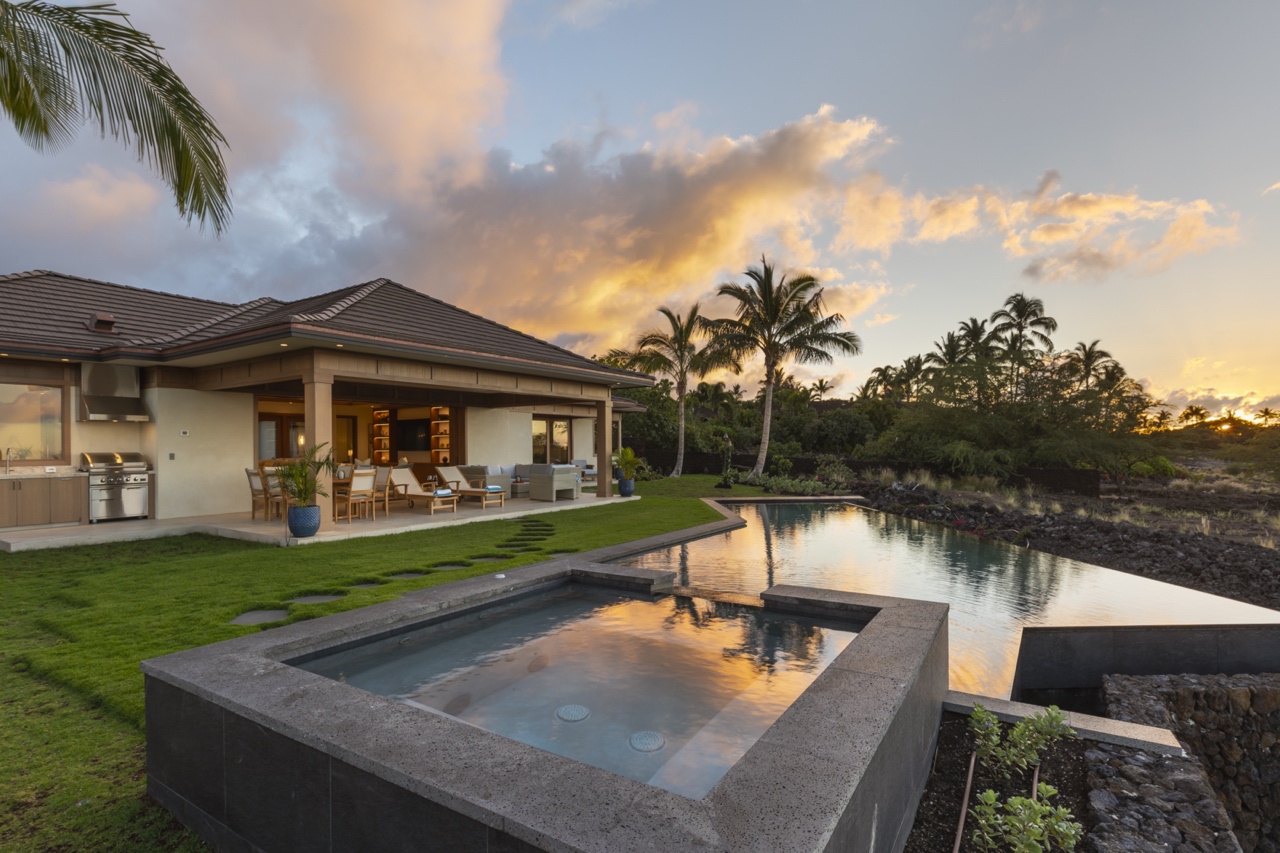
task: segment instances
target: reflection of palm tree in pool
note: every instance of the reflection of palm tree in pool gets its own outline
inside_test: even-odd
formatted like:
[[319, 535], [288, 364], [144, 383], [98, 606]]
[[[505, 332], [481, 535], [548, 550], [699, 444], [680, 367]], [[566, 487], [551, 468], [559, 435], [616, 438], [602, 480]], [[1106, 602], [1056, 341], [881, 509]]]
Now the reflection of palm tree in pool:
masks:
[[775, 519], [771, 504], [762, 504], [759, 510], [764, 541], [765, 561], [767, 580], [766, 589], [775, 585], [775, 568], [773, 542], [773, 534], [775, 525], [779, 525], [780, 532], [780, 519]]
[[689, 552], [688, 543], [681, 543], [678, 547], [677, 574], [677, 583], [681, 586], [689, 586]]
[[789, 660], [794, 669], [811, 672], [822, 655], [825, 645], [825, 634], [822, 628], [792, 620], [766, 616], [763, 611], [753, 608], [738, 611], [738, 623], [741, 629], [739, 646], [725, 648], [723, 654], [727, 657], [749, 660], [760, 670], [771, 670], [781, 657]]
[[1011, 614], [1019, 621], [1032, 621], [1049, 609], [1063, 582], [1065, 565], [1058, 557], [994, 541], [980, 540], [971, 535], [936, 525], [929, 525], [942, 535], [938, 546], [945, 552], [946, 560], [939, 561], [951, 578], [964, 584], [975, 592], [974, 600], [983, 600], [994, 585], [1006, 602], [1001, 610]]
[[697, 627], [704, 627], [710, 624], [717, 615], [716, 608], [704, 609], [705, 600], [692, 598], [685, 596], [673, 596], [671, 613], [664, 618], [664, 624], [668, 626], [687, 624]]

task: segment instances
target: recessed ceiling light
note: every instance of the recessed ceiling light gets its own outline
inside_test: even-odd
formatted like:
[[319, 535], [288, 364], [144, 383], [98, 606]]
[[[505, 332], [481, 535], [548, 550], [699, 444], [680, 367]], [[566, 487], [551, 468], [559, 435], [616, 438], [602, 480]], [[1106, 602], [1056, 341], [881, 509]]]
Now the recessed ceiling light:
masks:
[[289, 345], [286, 343], [280, 343], [280, 346], [282, 347], [286, 347]]
[[341, 343], [334, 345], [339, 348], [343, 348], [345, 345]]
[[69, 362], [70, 359], [66, 358], [61, 358], [60, 360], [63, 362]]

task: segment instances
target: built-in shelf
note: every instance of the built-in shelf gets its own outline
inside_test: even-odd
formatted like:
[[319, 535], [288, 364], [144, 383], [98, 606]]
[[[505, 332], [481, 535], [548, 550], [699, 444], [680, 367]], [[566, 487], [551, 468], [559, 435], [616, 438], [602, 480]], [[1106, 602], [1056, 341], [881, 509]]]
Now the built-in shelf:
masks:
[[450, 436], [451, 416], [449, 407], [431, 407], [431, 445], [432, 463], [438, 465], [448, 465], [453, 464], [453, 459]]

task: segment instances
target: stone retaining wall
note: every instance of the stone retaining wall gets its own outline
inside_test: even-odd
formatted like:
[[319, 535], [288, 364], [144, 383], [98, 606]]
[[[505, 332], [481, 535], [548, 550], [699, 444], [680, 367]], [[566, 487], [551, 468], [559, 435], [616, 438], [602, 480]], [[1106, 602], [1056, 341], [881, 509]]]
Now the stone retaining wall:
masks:
[[1086, 837], [1082, 848], [1089, 853], [1240, 853], [1241, 848], [1231, 830], [1230, 820], [1194, 757], [1163, 755], [1130, 747], [1098, 743], [1085, 752], [1090, 789], [1089, 804], [1095, 824]]
[[1244, 851], [1280, 851], [1280, 675], [1199, 675], [1109, 676], [1103, 681], [1109, 713], [1115, 718], [1170, 728], [1198, 759], [1235, 825], [1235, 833]]

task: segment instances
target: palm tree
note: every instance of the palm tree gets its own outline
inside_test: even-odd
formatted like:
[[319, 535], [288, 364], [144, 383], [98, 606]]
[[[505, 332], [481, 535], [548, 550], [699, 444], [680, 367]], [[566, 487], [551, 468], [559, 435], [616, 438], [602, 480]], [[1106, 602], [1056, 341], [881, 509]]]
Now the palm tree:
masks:
[[966, 360], [973, 365], [975, 397], [981, 407], [988, 406], [989, 398], [990, 374], [999, 353], [999, 338], [995, 331], [987, 327], [988, 321], [973, 317], [967, 321], [961, 322], [959, 329], [959, 336], [963, 343]]
[[868, 377], [855, 391], [852, 397], [854, 401], [868, 400], [874, 398], [877, 394], [878, 385], [877, 380], [873, 377]]
[[1268, 407], [1264, 407], [1256, 412], [1255, 417], [1265, 426], [1269, 426], [1275, 421], [1280, 418], [1280, 414]]
[[1179, 422], [1201, 424], [1208, 419], [1209, 415], [1208, 411], [1204, 407], [1197, 405], [1188, 405], [1178, 418]]
[[1066, 355], [1067, 362], [1075, 376], [1079, 380], [1081, 388], [1087, 389], [1092, 381], [1100, 376], [1104, 368], [1116, 362], [1109, 352], [1098, 347], [1100, 340], [1095, 339], [1092, 343], [1087, 344], [1080, 342]]
[[170, 185], [181, 217], [210, 224], [219, 235], [230, 217], [230, 198], [222, 152], [227, 142], [207, 112], [162, 57], [162, 50], [150, 37], [134, 28], [126, 15], [111, 3], [64, 7], [38, 0], [21, 2], [0, 1], [0, 110], [11, 120], [20, 136], [37, 151], [65, 146], [86, 118], [95, 123], [103, 137], [109, 133], [130, 148]]
[[965, 339], [953, 332], [948, 332], [942, 340], [934, 342], [935, 351], [924, 355], [925, 364], [945, 369], [956, 366], [964, 362], [967, 356], [966, 343]]
[[911, 402], [915, 400], [927, 375], [925, 358], [917, 354], [906, 358], [901, 367], [894, 373], [894, 382], [904, 402]]
[[873, 369], [865, 385], [883, 397], [891, 395], [896, 385], [896, 378], [897, 368], [891, 365], [883, 365]]
[[810, 388], [814, 401], [821, 401], [825, 395], [829, 393], [833, 390], [833, 386], [824, 378], [820, 378], [811, 384]]
[[828, 364], [833, 362], [831, 351], [854, 356], [861, 352], [861, 341], [854, 331], [837, 331], [845, 318], [839, 313], [826, 314], [822, 298], [823, 287], [813, 275], [800, 275], [788, 280], [784, 274], [775, 283], [774, 268], [762, 255], [760, 267], [750, 267], [744, 274], [751, 280], [749, 284], [723, 283], [716, 292], [735, 301], [735, 317], [706, 322], [706, 327], [714, 334], [717, 346], [739, 358], [757, 352], [763, 356], [765, 395], [763, 410], [761, 443], [756, 461], [749, 475], [752, 479], [763, 472], [769, 444], [775, 373], [787, 360], [793, 359], [802, 364]]
[[718, 381], [714, 383], [700, 382], [690, 395], [696, 406], [711, 413], [713, 417], [721, 418], [732, 414], [733, 408], [737, 401], [733, 395], [727, 390], [724, 381]]
[[738, 363], [731, 353], [722, 348], [706, 347], [699, 349], [696, 339], [700, 336], [705, 325], [705, 319], [699, 315], [700, 306], [695, 302], [685, 318], [664, 306], [658, 309], [669, 323], [669, 330], [654, 329], [643, 334], [637, 339], [634, 350], [629, 353], [629, 366], [651, 373], [667, 374], [674, 382], [677, 401], [678, 421], [678, 439], [677, 458], [670, 477], [681, 477], [685, 450], [685, 402], [690, 374], [702, 377], [710, 370], [721, 367], [738, 368]]
[[1010, 360], [1011, 384], [1011, 395], [1016, 396], [1021, 367], [1026, 358], [1041, 348], [1046, 351], [1052, 351], [1053, 345], [1049, 335], [1057, 330], [1057, 320], [1046, 315], [1043, 301], [1038, 298], [1028, 298], [1024, 293], [1016, 293], [1007, 298], [1002, 308], [991, 315], [990, 320], [994, 325], [993, 330], [1004, 342], [1004, 352]]

